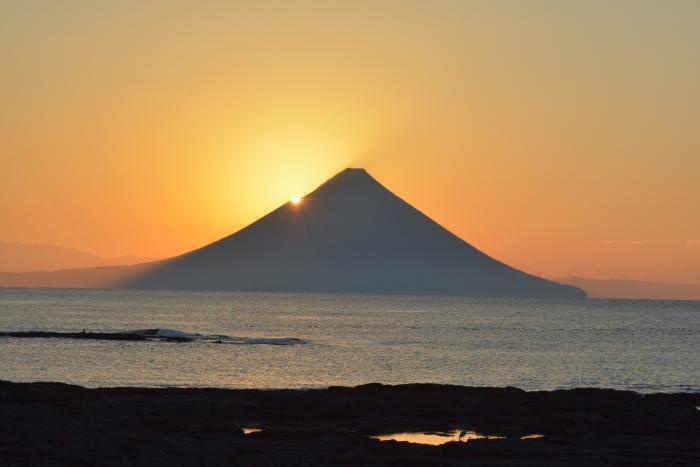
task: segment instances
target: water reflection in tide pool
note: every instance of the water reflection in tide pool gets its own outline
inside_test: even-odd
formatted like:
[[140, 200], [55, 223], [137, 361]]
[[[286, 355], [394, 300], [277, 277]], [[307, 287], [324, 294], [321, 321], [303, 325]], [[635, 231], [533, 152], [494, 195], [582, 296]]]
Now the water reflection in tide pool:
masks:
[[441, 445], [450, 442], [458, 441], [465, 442], [476, 439], [486, 439], [493, 440], [506, 438], [502, 436], [480, 434], [474, 431], [457, 429], [443, 432], [408, 432], [369, 436], [370, 438], [382, 441], [396, 441], [432, 445]]

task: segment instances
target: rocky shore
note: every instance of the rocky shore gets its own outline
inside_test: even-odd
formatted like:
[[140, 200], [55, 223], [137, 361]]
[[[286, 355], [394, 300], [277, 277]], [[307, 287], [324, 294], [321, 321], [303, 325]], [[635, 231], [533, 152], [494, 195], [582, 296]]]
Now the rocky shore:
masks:
[[[422, 466], [485, 465], [599, 465], [700, 466], [700, 393], [686, 393], [641, 395], [633, 392], [598, 389], [579, 389], [529, 393], [515, 388], [477, 388], [423, 384], [392, 386], [373, 384], [352, 388], [342, 387], [314, 390], [264, 390], [105, 388], [93, 389], [54, 383], [20, 383], [0, 382], [0, 465], [260, 465], [369, 465]], [[460, 441], [445, 437], [446, 443], [438, 446], [371, 439], [372, 435], [411, 432], [439, 434], [455, 430], [473, 431], [493, 438]]]
[[154, 340], [170, 342], [191, 342], [192, 338], [184, 336], [159, 336], [157, 333], [158, 329], [148, 329], [138, 332], [71, 332], [33, 331], [22, 331], [0, 332], [0, 337], [23, 338], [44, 338], [67, 339], [96, 340], [129, 341], [145, 341]]

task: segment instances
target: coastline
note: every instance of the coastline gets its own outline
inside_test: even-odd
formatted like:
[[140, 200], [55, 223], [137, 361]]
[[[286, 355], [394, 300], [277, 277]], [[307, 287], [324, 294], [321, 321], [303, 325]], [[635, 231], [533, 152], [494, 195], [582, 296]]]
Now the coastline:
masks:
[[[193, 465], [224, 463], [240, 465], [572, 465], [699, 465], [700, 453], [700, 393], [666, 393], [642, 395], [631, 391], [586, 388], [565, 390], [528, 392], [518, 389], [415, 384], [392, 386], [378, 384], [320, 389], [291, 390], [156, 388], [104, 388], [90, 389], [58, 383], [0, 383], [0, 465], [146, 465], [150, 464]], [[468, 430], [502, 438], [447, 442], [439, 446], [370, 439], [372, 435], [406, 432], [444, 432], [450, 430]], [[262, 430], [244, 434], [243, 428]], [[544, 437], [522, 439], [535, 433]]]

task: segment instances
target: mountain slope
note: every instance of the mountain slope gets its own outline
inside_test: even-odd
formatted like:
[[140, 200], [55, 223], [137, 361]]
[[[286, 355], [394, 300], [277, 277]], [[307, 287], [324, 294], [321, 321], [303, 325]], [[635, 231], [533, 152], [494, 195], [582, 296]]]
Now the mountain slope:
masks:
[[66, 248], [53, 245], [32, 245], [0, 240], [0, 272], [55, 271], [56, 270], [118, 265], [127, 265], [141, 263], [154, 260], [152, 258], [133, 256], [124, 256], [113, 258], [104, 258], [94, 254], [70, 248]]
[[37, 271], [14, 273], [0, 272], [0, 287], [38, 287], [61, 288], [118, 288], [123, 284], [148, 271], [159, 263], [154, 262], [134, 265], [111, 266], [69, 269], [54, 271]]
[[267, 291], [474, 295], [489, 296], [560, 297], [584, 297], [585, 293], [576, 287], [562, 285], [524, 273], [492, 259], [448, 231], [390, 192], [362, 169], [345, 169], [305, 197], [300, 204], [287, 203], [240, 231], [197, 250], [163, 262], [133, 280], [127, 281], [125, 286], [136, 288]]

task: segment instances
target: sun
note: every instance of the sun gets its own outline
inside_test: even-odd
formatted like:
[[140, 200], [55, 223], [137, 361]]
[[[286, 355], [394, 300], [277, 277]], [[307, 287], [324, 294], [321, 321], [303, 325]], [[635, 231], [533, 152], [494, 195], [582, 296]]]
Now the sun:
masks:
[[294, 204], [299, 204], [301, 202], [302, 198], [299, 196], [294, 196], [290, 198], [290, 201]]

